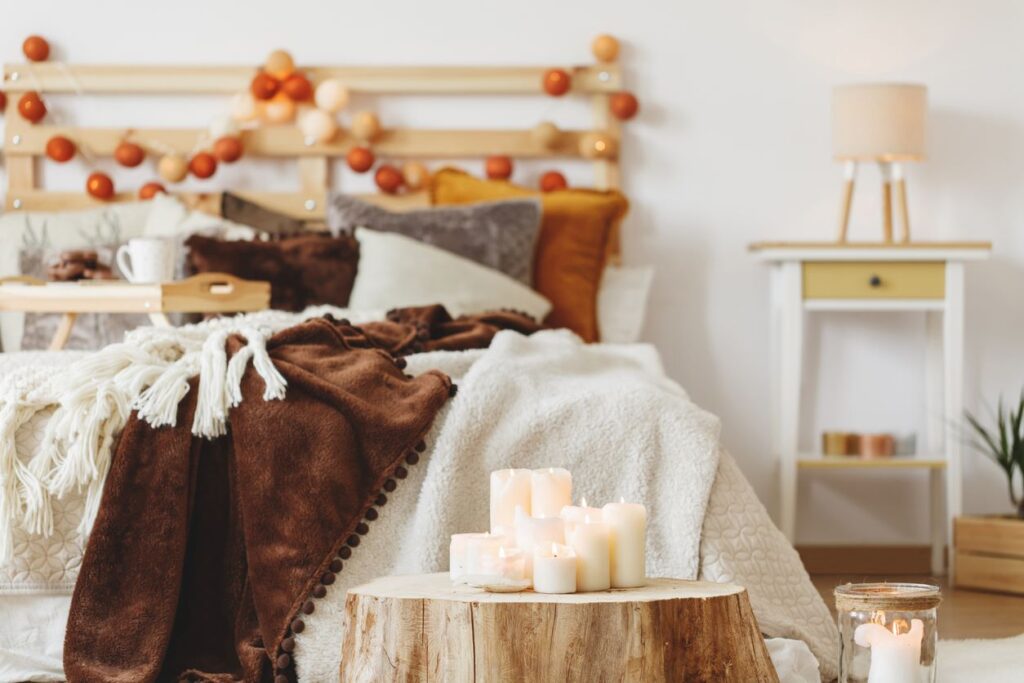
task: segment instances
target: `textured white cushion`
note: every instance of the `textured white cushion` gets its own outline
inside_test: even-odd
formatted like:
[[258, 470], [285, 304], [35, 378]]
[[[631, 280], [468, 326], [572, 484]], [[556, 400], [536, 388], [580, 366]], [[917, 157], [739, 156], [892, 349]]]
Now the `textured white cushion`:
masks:
[[355, 235], [361, 248], [358, 270], [349, 304], [353, 309], [384, 309], [440, 303], [454, 316], [504, 308], [521, 310], [540, 320], [550, 311], [551, 306], [548, 300], [510, 277], [461, 257], [396, 233], [389, 233], [357, 228]]
[[648, 297], [655, 270], [650, 266], [628, 267], [608, 265], [604, 271], [598, 294], [598, 326], [601, 341], [607, 343], [634, 343], [639, 340], [645, 319]]

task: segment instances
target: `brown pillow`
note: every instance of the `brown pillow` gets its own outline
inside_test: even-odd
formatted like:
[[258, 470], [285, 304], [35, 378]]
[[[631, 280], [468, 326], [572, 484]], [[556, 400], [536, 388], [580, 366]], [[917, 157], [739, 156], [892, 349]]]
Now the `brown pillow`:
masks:
[[191, 273], [220, 272], [251, 280], [267, 281], [271, 282], [271, 308], [298, 312], [309, 305], [320, 304], [347, 306], [354, 281], [358, 262], [358, 244], [352, 236], [335, 237], [312, 234], [292, 237], [273, 242], [253, 241], [225, 241], [197, 235], [191, 235], [185, 243], [188, 250], [188, 268]]
[[303, 220], [282, 214], [267, 208], [242, 197], [229, 192], [223, 192], [221, 199], [221, 216], [230, 221], [250, 227], [260, 233], [264, 233], [274, 237], [294, 235], [303, 232], [306, 226]]
[[431, 202], [440, 205], [463, 204], [516, 197], [541, 197], [543, 214], [534, 263], [534, 288], [552, 302], [552, 310], [545, 321], [548, 325], [570, 328], [588, 342], [598, 341], [597, 297], [608, 251], [613, 244], [621, 221], [628, 209], [628, 202], [621, 192], [572, 189], [541, 193], [503, 181], [484, 180], [455, 169], [442, 169], [431, 178]]

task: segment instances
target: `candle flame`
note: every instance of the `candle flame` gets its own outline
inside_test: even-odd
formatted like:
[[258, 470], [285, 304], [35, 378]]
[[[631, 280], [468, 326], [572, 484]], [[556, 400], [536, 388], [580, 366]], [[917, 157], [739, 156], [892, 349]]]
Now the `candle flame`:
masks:
[[620, 504], [624, 504], [625, 503], [624, 496], [620, 496]]
[[886, 614], [883, 610], [878, 610], [873, 612], [871, 618], [871, 622], [885, 627], [886, 621]]
[[504, 546], [500, 546], [499, 549], [499, 558], [503, 559], [506, 558], [506, 554]]
[[585, 496], [581, 497], [581, 507], [587, 507], [587, 504]]
[[549, 472], [550, 474], [554, 474], [555, 472], [555, 468], [553, 467], [549, 467]]
[[891, 630], [894, 635], [898, 636], [910, 632], [910, 626], [906, 619], [899, 618], [894, 620], [892, 623]]
[[558, 557], [558, 555], [557, 544], [553, 542], [551, 548], [553, 558], [554, 557]]

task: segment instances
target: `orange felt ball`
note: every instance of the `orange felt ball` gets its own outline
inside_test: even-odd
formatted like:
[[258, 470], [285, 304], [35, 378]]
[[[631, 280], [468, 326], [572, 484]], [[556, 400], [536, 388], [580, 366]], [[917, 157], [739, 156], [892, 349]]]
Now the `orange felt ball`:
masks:
[[95, 172], [88, 176], [86, 187], [88, 194], [100, 200], [108, 200], [114, 196], [114, 185], [112, 179], [104, 173], [100, 172]]
[[313, 96], [313, 88], [309, 80], [303, 74], [295, 73], [286, 78], [283, 82], [281, 88], [284, 93], [292, 100], [298, 102], [304, 102], [310, 100]]
[[23, 52], [28, 59], [34, 62], [42, 62], [48, 59], [50, 52], [50, 47], [48, 42], [40, 36], [32, 35], [25, 39], [22, 46]]
[[359, 146], [351, 148], [346, 157], [349, 166], [352, 170], [358, 173], [363, 173], [369, 170], [375, 162], [375, 156], [369, 148]]
[[138, 198], [142, 200], [149, 200], [159, 193], [166, 193], [166, 190], [162, 184], [153, 181], [145, 184], [138, 190]]
[[21, 116], [32, 123], [36, 123], [43, 119], [47, 113], [47, 109], [37, 92], [31, 91], [22, 95], [18, 102], [18, 110]]
[[265, 72], [259, 72], [253, 79], [250, 86], [250, 90], [254, 97], [259, 100], [268, 100], [274, 97], [278, 92], [280, 88], [280, 81], [273, 76]]
[[554, 171], [550, 171], [543, 174], [540, 179], [539, 186], [542, 192], [550, 192], [565, 189], [569, 186], [566, 179], [560, 172]]
[[405, 186], [410, 190], [415, 191], [423, 189], [429, 181], [430, 177], [429, 170], [422, 163], [416, 162], [406, 162], [402, 167], [402, 173]]
[[62, 163], [67, 162], [75, 156], [76, 152], [76, 146], [73, 141], [66, 137], [58, 135], [52, 137], [47, 141], [46, 148], [46, 155], [51, 159], [57, 162]]
[[513, 165], [512, 161], [509, 157], [501, 155], [497, 155], [486, 158], [485, 167], [486, 174], [489, 179], [505, 180], [511, 177], [513, 169]]
[[4, 91], [0, 90], [0, 114], [6, 109], [7, 101], [7, 97]]
[[285, 50], [278, 49], [269, 54], [264, 65], [266, 71], [280, 79], [284, 78], [291, 74], [294, 70], [294, 61], [291, 55]]
[[130, 142], [121, 142], [114, 151], [114, 158], [120, 165], [131, 168], [137, 167], [145, 159], [145, 150], [137, 144]]
[[380, 190], [389, 194], [396, 194], [403, 184], [403, 178], [400, 170], [390, 165], [385, 164], [379, 167], [375, 175], [375, 181]]
[[216, 172], [217, 166], [217, 160], [213, 155], [207, 152], [199, 152], [190, 159], [189, 164], [189, 171], [198, 178], [203, 179], [209, 178]]
[[603, 34], [596, 37], [593, 41], [591, 45], [592, 54], [601, 62], [614, 62], [618, 56], [620, 48], [619, 41], [611, 35]]
[[238, 160], [243, 155], [244, 149], [242, 142], [237, 136], [223, 136], [216, 140], [213, 147], [213, 153], [216, 158], [225, 163], [232, 163]]
[[639, 105], [637, 98], [630, 92], [623, 91], [614, 94], [609, 101], [610, 111], [617, 119], [625, 121], [631, 119], [638, 113]]
[[546, 71], [543, 77], [543, 88], [546, 93], [553, 96], [561, 96], [568, 92], [571, 86], [571, 76], [565, 70], [559, 69], [551, 69]]

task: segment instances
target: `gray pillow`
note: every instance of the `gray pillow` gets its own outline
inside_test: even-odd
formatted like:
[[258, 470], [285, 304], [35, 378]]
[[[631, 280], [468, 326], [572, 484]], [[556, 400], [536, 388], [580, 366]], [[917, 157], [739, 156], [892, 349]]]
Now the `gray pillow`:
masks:
[[328, 204], [328, 227], [335, 233], [344, 232], [353, 233], [357, 226], [385, 232], [395, 232], [456, 254], [504, 273], [529, 286], [532, 282], [534, 252], [542, 214], [539, 199], [518, 199], [489, 202], [453, 207], [440, 207], [393, 212], [341, 193], [331, 193]]

